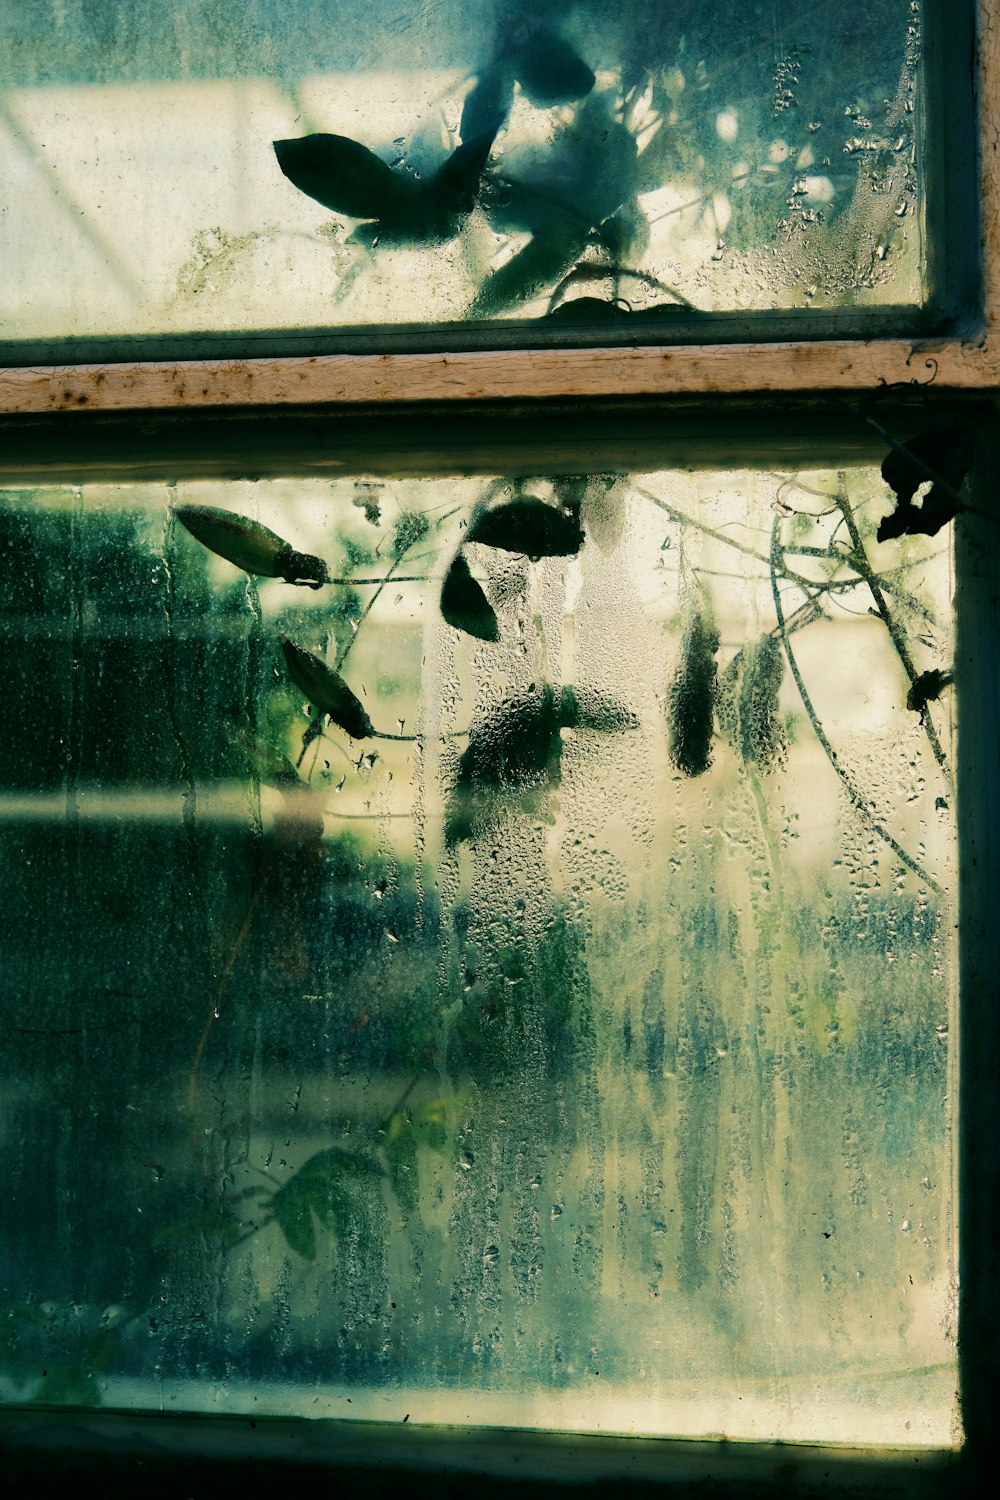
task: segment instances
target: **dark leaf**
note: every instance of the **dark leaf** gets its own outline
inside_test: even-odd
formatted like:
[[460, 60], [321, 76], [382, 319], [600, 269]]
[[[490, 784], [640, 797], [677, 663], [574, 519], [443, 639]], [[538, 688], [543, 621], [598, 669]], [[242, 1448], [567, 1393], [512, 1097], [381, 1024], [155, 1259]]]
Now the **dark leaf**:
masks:
[[273, 145], [282, 173], [301, 191], [329, 209], [360, 219], [394, 219], [406, 213], [418, 191], [416, 185], [392, 170], [384, 161], [359, 142], [343, 136], [319, 133], [300, 138], [275, 141]]
[[381, 237], [397, 243], [418, 243], [451, 237], [475, 204], [481, 179], [500, 121], [495, 127], [467, 140], [452, 153], [429, 181], [420, 184], [391, 169], [383, 160], [359, 142], [338, 135], [318, 134], [273, 143], [281, 170], [296, 187], [326, 207], [357, 219], [378, 221], [375, 226], [356, 230], [354, 237], [374, 242]]
[[534, 497], [514, 500], [485, 511], [474, 520], [467, 533], [467, 540], [532, 557], [576, 555], [583, 543], [584, 535], [576, 518]]
[[376, 1160], [359, 1152], [337, 1147], [330, 1147], [316, 1153], [308, 1159], [297, 1175], [297, 1180], [329, 1184], [342, 1180], [345, 1176], [349, 1178], [369, 1178], [382, 1175], [382, 1169]]
[[[549, 305], [551, 311], [563, 301], [569, 289], [581, 283], [621, 283], [636, 284], [653, 292], [663, 293], [671, 299], [669, 303], [654, 304], [655, 308], [665, 310], [679, 307], [692, 312], [697, 311], [678, 291], [650, 274], [636, 270], [616, 260], [606, 261], [583, 260], [573, 267], [560, 281], [554, 291]], [[631, 305], [625, 298], [618, 298], [628, 309]]]
[[442, 616], [450, 626], [483, 640], [494, 641], [499, 640], [499, 628], [496, 616], [481, 586], [472, 575], [462, 554], [458, 553], [454, 559], [442, 586], [440, 605]]
[[703, 610], [697, 608], [691, 616], [682, 641], [680, 664], [668, 695], [668, 718], [671, 760], [684, 775], [693, 777], [703, 774], [710, 767], [716, 678], [715, 655], [719, 647], [719, 632]]
[[[974, 457], [974, 434], [971, 428], [934, 425], [900, 445], [903, 450], [893, 449], [884, 460], [881, 469], [882, 477], [897, 496], [897, 508], [879, 524], [876, 535], [879, 542], [910, 534], [933, 535], [952, 519], [960, 507], [957, 493], [961, 488]], [[928, 481], [931, 485], [919, 508], [912, 503], [917, 490]]]
[[310, 1208], [310, 1195], [299, 1188], [294, 1180], [273, 1194], [269, 1204], [274, 1219], [281, 1230], [290, 1248], [305, 1260], [314, 1261], [316, 1257], [316, 1235]]
[[290, 583], [305, 583], [317, 588], [328, 581], [328, 571], [322, 559], [295, 551], [286, 541], [262, 524], [215, 507], [195, 505], [183, 505], [175, 508], [174, 514], [194, 537], [211, 551], [250, 574], [267, 577], [281, 577]]
[[635, 309], [624, 299], [608, 300], [585, 296], [560, 302], [556, 307], [551, 307], [545, 315], [546, 320], [579, 324], [618, 322], [630, 322], [637, 324], [676, 321], [681, 315], [698, 316], [698, 311], [684, 301], [662, 302]]
[[786, 748], [786, 740], [778, 709], [778, 699], [784, 672], [784, 657], [779, 643], [772, 635], [765, 635], [740, 649], [725, 670], [719, 685], [719, 715], [720, 727], [745, 763], [755, 763], [764, 771], [771, 769], [782, 761]]
[[953, 675], [949, 672], [944, 672], [938, 669], [931, 669], [919, 675], [912, 684], [907, 696], [906, 705], [908, 710], [923, 714], [929, 702], [937, 700], [944, 688], [953, 682]]
[[329, 667], [318, 658], [285, 638], [281, 644], [290, 676], [306, 696], [310, 704], [356, 740], [370, 737], [376, 732], [363, 706], [337, 671]]
[[541, 812], [546, 791], [559, 785], [563, 704], [550, 685], [537, 691], [508, 698], [471, 733], [468, 745], [459, 760], [456, 782], [449, 799], [445, 822], [445, 839], [450, 846], [472, 836], [477, 827], [487, 827], [495, 821], [506, 805], [504, 793], [530, 791], [529, 800], [519, 799], [525, 811]]
[[519, 785], [557, 772], [561, 751], [560, 728], [572, 726], [565, 723], [562, 698], [547, 684], [540, 690], [507, 698], [470, 734], [469, 743], [459, 760], [457, 781], [463, 784], [502, 786]]
[[247, 1226], [237, 1216], [229, 1201], [222, 1204], [214, 1204], [195, 1210], [158, 1231], [154, 1237], [153, 1244], [157, 1247], [165, 1247], [191, 1239], [210, 1239], [226, 1244], [232, 1244], [247, 1231]]
[[468, 746], [459, 761], [456, 781], [449, 800], [445, 825], [445, 839], [450, 845], [470, 837], [479, 828], [489, 827], [505, 807], [512, 806], [536, 816], [543, 814], [546, 794], [561, 783], [562, 730], [575, 727], [611, 731], [636, 727], [637, 721], [628, 709], [594, 690], [555, 689], [550, 685], [508, 698], [470, 734]]
[[558, 140], [564, 177], [570, 195], [566, 200], [586, 222], [589, 230], [595, 231], [625, 203], [636, 201], [635, 181], [637, 154], [636, 139], [617, 117], [610, 92], [592, 93], [576, 111], [572, 121]]
[[658, 303], [634, 310], [633, 315], [637, 321], [647, 320], [657, 322], [668, 322], [673, 321], [681, 315], [694, 316], [701, 316], [701, 310], [693, 307], [685, 301], [674, 301], [672, 302]]
[[512, 64], [514, 74], [530, 103], [539, 108], [571, 103], [590, 93], [596, 81], [594, 73], [567, 42], [546, 27], [538, 27], [519, 49]]
[[576, 689], [567, 687], [562, 690], [560, 720], [563, 727], [575, 727], [609, 733], [639, 728], [639, 720], [635, 713], [622, 703], [592, 688]]
[[640, 257], [648, 247], [650, 236], [649, 220], [635, 199], [620, 206], [599, 225], [597, 232], [600, 242], [615, 262], [621, 262]]
[[291, 1249], [308, 1261], [316, 1259], [316, 1239], [313, 1216], [329, 1231], [339, 1238], [361, 1208], [355, 1196], [357, 1180], [383, 1175], [381, 1167], [371, 1158], [339, 1148], [329, 1148], [312, 1156], [292, 1179], [270, 1197], [267, 1205]]
[[547, 321], [579, 323], [591, 323], [627, 321], [633, 317], [631, 309], [618, 301], [608, 301], [593, 297], [586, 296], [564, 301], [544, 314]]

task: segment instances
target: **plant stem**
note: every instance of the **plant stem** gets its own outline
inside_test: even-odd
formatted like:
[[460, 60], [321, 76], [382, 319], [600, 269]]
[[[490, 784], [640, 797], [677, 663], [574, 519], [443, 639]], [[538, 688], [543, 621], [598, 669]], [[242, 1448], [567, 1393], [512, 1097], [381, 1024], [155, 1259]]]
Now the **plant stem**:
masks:
[[[697, 520], [639, 486], [633, 486], [635, 492], [663, 511], [680, 524], [688, 526], [744, 555], [762, 563], [765, 568], [770, 568], [770, 557]], [[841, 581], [821, 584], [800, 574], [791, 571], [783, 563], [782, 569], [783, 577], [805, 589], [823, 591], [844, 587], [855, 587], [857, 582]], [[850, 560], [845, 558], [845, 565], [849, 565]]]
[[778, 585], [778, 574], [781, 561], [781, 548], [779, 534], [780, 518], [776, 517], [773, 525], [770, 570], [773, 600], [782, 643], [789, 666], [805, 710], [815, 734], [832, 767], [842, 782], [852, 802], [874, 831], [909, 869], [919, 876], [935, 894], [941, 895], [941, 887], [929, 874], [895, 839], [881, 823], [841, 763], [814, 709], [791, 645]]
[[[852, 547], [851, 564], [867, 584], [899, 658], [912, 686], [919, 676], [908, 650], [905, 636], [889, 607], [877, 576], [871, 566], [847, 495], [846, 476], [842, 472], [838, 474], [837, 503], [849, 531]], [[941, 768], [947, 772], [947, 760], [928, 711], [921, 718], [932, 752]]]

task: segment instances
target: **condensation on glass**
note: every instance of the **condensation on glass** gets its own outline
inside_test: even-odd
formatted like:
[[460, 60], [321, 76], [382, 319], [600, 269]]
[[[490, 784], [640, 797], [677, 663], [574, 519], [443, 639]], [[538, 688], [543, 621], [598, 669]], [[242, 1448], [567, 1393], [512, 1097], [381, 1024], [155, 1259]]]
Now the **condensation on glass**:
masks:
[[955, 958], [950, 549], [944, 537], [875, 540], [891, 499], [875, 468], [503, 479], [297, 481], [6, 490], [0, 506], [4, 702], [0, 812], [4, 1001], [0, 1392], [7, 1401], [693, 1436], [939, 1445], [956, 1436], [949, 1022]]
[[669, 5], [573, 0], [538, 7], [515, 0], [446, 0], [401, 6], [332, 0], [103, 5], [86, 0], [0, 0], [6, 46], [0, 124], [7, 210], [0, 218], [0, 258], [9, 269], [0, 286], [0, 336], [13, 341], [81, 336], [473, 323], [513, 318], [618, 326], [636, 312], [665, 333], [680, 315], [761, 310], [918, 307], [926, 301], [921, 14], [917, 0], [845, 0], [835, 5], [734, 0]]

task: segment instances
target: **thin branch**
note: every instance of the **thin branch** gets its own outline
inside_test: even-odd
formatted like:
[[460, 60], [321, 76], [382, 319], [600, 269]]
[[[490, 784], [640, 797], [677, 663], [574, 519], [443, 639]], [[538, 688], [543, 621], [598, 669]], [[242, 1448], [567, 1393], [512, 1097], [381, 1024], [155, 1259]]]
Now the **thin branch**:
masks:
[[[329, 576], [325, 581], [327, 585], [360, 586], [382, 586], [386, 581], [385, 576], [365, 577], [349, 576]], [[433, 581], [430, 575], [425, 574], [421, 575], [393, 575], [393, 581], [398, 583], [407, 582], [422, 582]]]
[[[847, 493], [845, 476], [842, 471], [838, 476], [838, 490], [837, 501], [850, 535], [852, 544], [851, 563], [867, 584], [879, 614], [885, 625], [897, 654], [912, 687], [919, 675], [909, 653], [904, 633], [891, 611], [867, 555]], [[920, 716], [934, 757], [943, 770], [948, 771], [947, 760], [928, 712]]]
[[873, 830], [908, 868], [916, 874], [936, 894], [941, 895], [941, 887], [919, 863], [902, 847], [882, 824], [841, 763], [814, 709], [791, 645], [778, 585], [778, 574], [781, 558], [781, 549], [779, 535], [780, 518], [776, 518], [773, 526], [770, 570], [773, 600], [782, 643], [789, 666], [805, 710], [814, 732], [832, 767], [844, 786], [852, 802]]
[[674, 520], [684, 525], [689, 526], [745, 555], [753, 558], [768, 567], [770, 560], [765, 554], [737, 541], [721, 532], [698, 521], [640, 486], [633, 485], [634, 491], [670, 516]]
[[[883, 590], [893, 595], [908, 609], [936, 627], [940, 625], [936, 615], [914, 595], [893, 580], [889, 574], [872, 571], [873, 575]], [[851, 557], [833, 552], [828, 548], [802, 546], [782, 547], [783, 558], [790, 556], [809, 556], [836, 562], [840, 565], [850, 564]], [[861, 579], [840, 581], [827, 587], [831, 588], [859, 587]], [[902, 566], [909, 568], [919, 566], [918, 561], [912, 561]], [[797, 579], [796, 575], [787, 574], [787, 576]], [[919, 559], [922, 563], [930, 559]]]
[[[768, 556], [699, 521], [639, 486], [632, 485], [634, 491], [670, 516], [674, 520], [683, 525], [688, 526], [744, 555], [762, 563], [767, 570], [772, 563]], [[839, 589], [856, 587], [859, 580], [843, 580], [820, 583], [783, 566], [783, 575], [803, 589], [824, 592]]]

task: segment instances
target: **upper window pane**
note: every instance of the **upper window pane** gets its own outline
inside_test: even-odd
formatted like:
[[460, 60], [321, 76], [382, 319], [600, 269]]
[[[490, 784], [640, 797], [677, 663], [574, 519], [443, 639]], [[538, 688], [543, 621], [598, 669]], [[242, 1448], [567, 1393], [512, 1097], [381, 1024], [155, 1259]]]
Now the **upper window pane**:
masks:
[[470, 325], [488, 345], [511, 319], [550, 319], [554, 337], [583, 324], [615, 336], [671, 337], [706, 314], [894, 311], [911, 317], [929, 301], [933, 272], [925, 228], [927, 91], [923, 20], [917, 0], [852, 0], [830, 7], [803, 0], [686, 0], [676, 6], [565, 0], [542, 6], [511, 0], [447, 0], [402, 8], [352, 0], [224, 0], [106, 6], [87, 0], [0, 0], [7, 45], [0, 125], [10, 207], [0, 219], [0, 335], [13, 342], [165, 334], [279, 334], [341, 328]]

